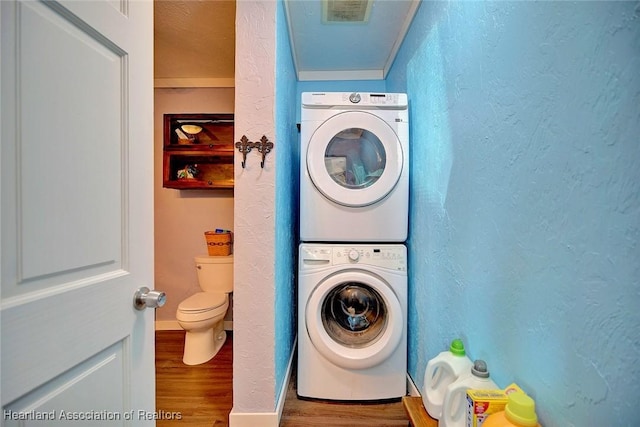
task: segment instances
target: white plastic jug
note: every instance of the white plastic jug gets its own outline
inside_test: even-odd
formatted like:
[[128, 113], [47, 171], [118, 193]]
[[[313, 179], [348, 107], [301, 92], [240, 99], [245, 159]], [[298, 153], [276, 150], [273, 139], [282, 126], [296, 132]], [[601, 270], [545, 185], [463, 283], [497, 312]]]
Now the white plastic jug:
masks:
[[500, 388], [491, 379], [486, 363], [482, 360], [476, 360], [471, 368], [467, 373], [463, 373], [459, 378], [448, 386], [445, 395], [442, 407], [442, 414], [439, 420], [438, 427], [466, 427], [466, 391], [469, 389], [494, 390]]
[[431, 417], [436, 419], [440, 419], [442, 412], [442, 407], [447, 387], [458, 378], [461, 374], [470, 370], [473, 365], [471, 361], [466, 355], [463, 343], [459, 338], [452, 341], [448, 351], [442, 352], [427, 363], [424, 378], [424, 384], [422, 392], [422, 398], [425, 408]]

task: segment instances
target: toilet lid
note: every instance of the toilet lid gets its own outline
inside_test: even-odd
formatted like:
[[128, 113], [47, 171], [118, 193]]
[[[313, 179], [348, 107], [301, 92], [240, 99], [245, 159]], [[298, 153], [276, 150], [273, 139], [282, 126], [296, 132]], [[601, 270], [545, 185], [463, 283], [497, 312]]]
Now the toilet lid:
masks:
[[209, 292], [199, 292], [187, 298], [179, 304], [178, 309], [184, 312], [199, 312], [211, 310], [221, 306], [225, 304], [227, 300], [227, 294], [223, 293]]

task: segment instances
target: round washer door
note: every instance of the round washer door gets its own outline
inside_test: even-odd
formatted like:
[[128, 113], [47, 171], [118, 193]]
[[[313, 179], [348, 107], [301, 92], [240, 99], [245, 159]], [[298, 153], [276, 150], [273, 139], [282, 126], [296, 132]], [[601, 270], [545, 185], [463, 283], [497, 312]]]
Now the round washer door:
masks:
[[314, 185], [325, 197], [338, 204], [349, 207], [359, 207], [371, 205], [386, 197], [395, 187], [401, 175], [403, 166], [403, 153], [401, 144], [395, 132], [385, 121], [370, 113], [358, 111], [351, 111], [338, 114], [325, 121], [312, 135], [306, 152], [307, 169]]
[[361, 270], [347, 270], [327, 277], [314, 289], [307, 302], [305, 315], [306, 327], [310, 339], [314, 347], [328, 360], [335, 365], [349, 369], [363, 369], [375, 366], [387, 359], [400, 343], [403, 331], [403, 314], [399, 300], [388, 284], [376, 275]]

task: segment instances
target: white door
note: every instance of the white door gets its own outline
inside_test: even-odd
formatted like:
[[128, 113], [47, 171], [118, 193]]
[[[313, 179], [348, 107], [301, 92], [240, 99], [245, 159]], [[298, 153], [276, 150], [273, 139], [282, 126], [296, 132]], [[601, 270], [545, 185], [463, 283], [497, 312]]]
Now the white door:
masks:
[[359, 111], [338, 113], [319, 126], [310, 139], [306, 155], [307, 168], [311, 179], [316, 188], [329, 200], [347, 207], [361, 207], [371, 205], [383, 199], [394, 189], [400, 178], [403, 167], [403, 150], [398, 136], [388, 124], [373, 114]]
[[141, 286], [153, 286], [153, 85], [153, 4], [148, 1], [109, 0], [71, 1], [2, 1], [1, 6], [1, 255], [1, 386], [2, 418], [4, 425], [154, 425], [155, 389], [153, 309], [139, 311], [133, 308], [133, 292]]

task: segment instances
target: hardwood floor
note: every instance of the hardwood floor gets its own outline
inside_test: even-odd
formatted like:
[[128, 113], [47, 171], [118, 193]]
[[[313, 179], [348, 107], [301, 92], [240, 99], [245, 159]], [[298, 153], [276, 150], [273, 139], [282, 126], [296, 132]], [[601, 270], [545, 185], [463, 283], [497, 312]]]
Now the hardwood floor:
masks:
[[[184, 342], [184, 331], [156, 331], [156, 409], [159, 415], [171, 418], [173, 413], [179, 413], [182, 419], [157, 419], [157, 427], [168, 427], [172, 426], [191, 427], [228, 426], [228, 415], [232, 407], [232, 380], [233, 336], [229, 333], [226, 343], [218, 354], [210, 361], [201, 365], [187, 366], [182, 363], [182, 357]], [[378, 404], [354, 404], [319, 402], [298, 399], [295, 390], [296, 380], [294, 371], [288, 389], [280, 427], [406, 427], [409, 422], [401, 402]]]
[[295, 386], [296, 380], [294, 371], [288, 389], [285, 404], [279, 427], [407, 427], [409, 422], [403, 405], [401, 401], [389, 403], [369, 403], [359, 404], [304, 400], [297, 397]]
[[179, 413], [182, 419], [158, 419], [156, 427], [183, 426], [205, 427], [216, 426], [228, 426], [228, 415], [232, 407], [232, 381], [233, 337], [229, 334], [223, 347], [215, 357], [205, 364], [189, 366], [183, 364], [182, 359], [184, 344], [184, 331], [156, 331], [156, 410], [160, 416], [164, 413], [170, 414], [165, 418], [171, 418], [171, 413]]

